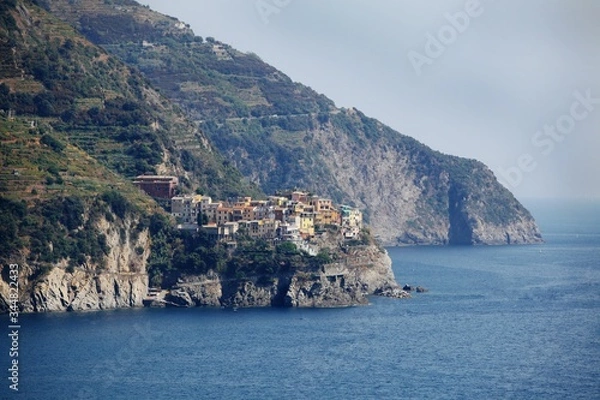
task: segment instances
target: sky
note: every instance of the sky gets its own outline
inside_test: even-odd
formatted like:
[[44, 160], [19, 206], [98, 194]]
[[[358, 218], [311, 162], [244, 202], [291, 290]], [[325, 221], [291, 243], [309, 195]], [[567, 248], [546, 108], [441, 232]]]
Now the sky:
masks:
[[600, 2], [596, 0], [211, 0], [140, 0], [141, 4], [190, 24], [196, 35], [213, 37], [241, 51], [255, 53], [295, 81], [303, 83], [333, 100], [338, 107], [355, 108], [441, 152], [480, 160], [493, 170], [500, 181], [519, 198], [600, 198], [600, 29]]

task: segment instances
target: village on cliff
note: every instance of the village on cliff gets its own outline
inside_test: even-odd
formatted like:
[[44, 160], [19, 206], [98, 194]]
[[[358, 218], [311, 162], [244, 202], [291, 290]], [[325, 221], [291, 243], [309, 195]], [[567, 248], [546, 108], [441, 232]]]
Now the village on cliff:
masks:
[[270, 196], [265, 200], [258, 200], [247, 197], [225, 200], [213, 200], [210, 196], [198, 195], [176, 195], [178, 183], [177, 176], [140, 175], [134, 180], [134, 184], [154, 198], [169, 200], [171, 215], [176, 218], [179, 229], [195, 231], [201, 230], [212, 239], [217, 241], [234, 242], [237, 236], [242, 233], [256, 239], [271, 241], [290, 241], [301, 247], [308, 241], [319, 234], [319, 228], [334, 227], [340, 231], [344, 239], [351, 240], [359, 238], [363, 223], [362, 213], [359, 209], [344, 205], [335, 206], [331, 200], [303, 191], [289, 191]]

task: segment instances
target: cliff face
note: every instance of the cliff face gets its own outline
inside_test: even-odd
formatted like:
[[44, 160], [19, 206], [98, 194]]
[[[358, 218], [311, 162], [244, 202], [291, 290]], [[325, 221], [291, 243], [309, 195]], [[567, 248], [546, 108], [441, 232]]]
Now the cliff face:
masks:
[[[89, 262], [80, 267], [69, 268], [66, 260], [51, 264], [41, 277], [35, 272], [41, 267], [32, 265], [23, 258], [19, 264], [20, 306], [23, 312], [72, 311], [123, 308], [142, 306], [148, 287], [148, 279], [146, 264], [150, 249], [150, 242], [147, 228], [135, 235], [137, 220], [130, 218], [110, 223], [104, 218], [96, 223], [98, 234], [105, 235], [109, 250], [100, 263]], [[0, 305], [6, 311], [10, 292], [7, 282], [0, 280]]]
[[[332, 117], [329, 122], [318, 124], [316, 128], [306, 134], [304, 142], [313, 158], [309, 166], [300, 163], [298, 168], [308, 174], [317, 164], [325, 172], [321, 178], [310, 184], [318, 192], [324, 192], [355, 204], [364, 210], [377, 237], [386, 245], [419, 244], [520, 244], [541, 242], [541, 235], [532, 216], [496, 178], [486, 166], [478, 161], [449, 156], [433, 151], [415, 140], [399, 134], [355, 110], [344, 110]], [[254, 175], [262, 167], [251, 167]], [[273, 159], [273, 170], [277, 170], [277, 160]]]
[[[224, 280], [214, 272], [204, 275], [187, 277], [166, 295], [164, 304], [188, 307], [196, 306], [253, 307], [279, 306], [284, 307], [341, 307], [368, 303], [368, 295], [383, 293], [394, 293], [394, 297], [409, 297], [408, 293], [401, 291], [396, 282], [391, 267], [391, 260], [385, 251], [374, 245], [352, 247], [347, 256], [335, 263], [326, 265], [317, 271], [296, 271], [281, 275], [240, 280]], [[155, 302], [157, 306], [162, 302]]]
[[366, 296], [380, 293], [396, 291], [394, 296], [399, 298], [410, 297], [406, 292], [401, 291], [396, 282], [391, 267], [391, 260], [386, 252], [373, 245], [354, 248], [348, 252], [346, 259], [340, 262], [324, 266], [323, 271], [317, 275], [308, 275], [298, 274], [293, 277], [286, 293], [285, 300], [286, 305], [301, 307], [332, 307], [344, 305], [363, 304], [368, 302]]
[[78, 271], [74, 273], [67, 273], [63, 268], [54, 268], [44, 279], [33, 287], [31, 297], [24, 302], [24, 312], [68, 311], [99, 310], [122, 308], [139, 307], [143, 305], [143, 300], [147, 292], [147, 275], [143, 274], [117, 273], [104, 272], [97, 275]]
[[[155, 305], [218, 307], [341, 307], [368, 303], [368, 295], [393, 292], [396, 298], [410, 297], [408, 293], [401, 291], [395, 280], [388, 255], [375, 246], [363, 246], [352, 251], [349, 259], [341, 263], [327, 265], [320, 271], [311, 273], [298, 271], [287, 275], [270, 277], [266, 279], [224, 280], [216, 273], [187, 277], [168, 292], [163, 301]], [[142, 256], [131, 250], [146, 245], [147, 235], [141, 235], [139, 240], [134, 241], [128, 240], [112, 250], [109, 258], [119, 260], [108, 268], [100, 271], [91, 266], [86, 270], [67, 271], [64, 265], [56, 265], [42, 279], [31, 282], [24, 278], [19, 282], [22, 286], [20, 302], [23, 312], [78, 311], [138, 307], [143, 306], [148, 290], [148, 280]], [[9, 289], [6, 282], [0, 280], [0, 303], [8, 304]], [[31, 269], [25, 263], [21, 268], [22, 273]]]

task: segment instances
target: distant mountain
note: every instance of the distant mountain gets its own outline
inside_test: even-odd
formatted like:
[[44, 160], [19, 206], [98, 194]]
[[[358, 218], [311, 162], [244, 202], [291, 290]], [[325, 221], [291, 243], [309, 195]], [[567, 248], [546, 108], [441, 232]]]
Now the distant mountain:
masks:
[[531, 215], [508, 190], [499, 184], [490, 170], [481, 162], [441, 154], [409, 137], [395, 131], [355, 109], [339, 109], [326, 97], [291, 79], [253, 54], [244, 54], [210, 37], [203, 39], [194, 35], [186, 23], [153, 11], [132, 1], [55, 0], [42, 2], [55, 14], [79, 29], [87, 38], [138, 70], [167, 97], [177, 103], [186, 114], [193, 118], [221, 152], [250, 180], [267, 192], [286, 187], [300, 187], [329, 195], [337, 202], [345, 202], [362, 208], [377, 235], [385, 244], [474, 244], [533, 243], [541, 241], [541, 235]]

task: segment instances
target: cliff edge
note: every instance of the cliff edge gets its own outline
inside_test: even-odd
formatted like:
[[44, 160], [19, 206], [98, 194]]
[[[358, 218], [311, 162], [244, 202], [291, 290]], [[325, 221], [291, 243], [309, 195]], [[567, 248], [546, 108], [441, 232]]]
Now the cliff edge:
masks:
[[204, 307], [294, 307], [313, 308], [340, 307], [367, 304], [369, 295], [382, 294], [399, 298], [411, 297], [407, 292], [401, 290], [396, 282], [391, 266], [391, 260], [386, 251], [375, 245], [365, 245], [347, 249], [346, 256], [333, 263], [326, 264], [316, 269], [299, 269], [270, 276], [261, 276], [242, 279], [228, 279], [212, 271], [206, 274], [186, 276], [170, 289], [163, 298], [153, 302], [153, 306]]

